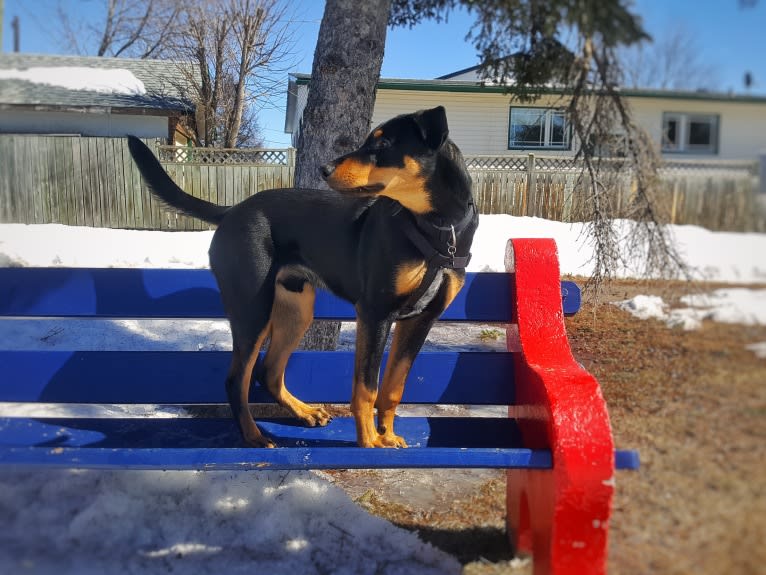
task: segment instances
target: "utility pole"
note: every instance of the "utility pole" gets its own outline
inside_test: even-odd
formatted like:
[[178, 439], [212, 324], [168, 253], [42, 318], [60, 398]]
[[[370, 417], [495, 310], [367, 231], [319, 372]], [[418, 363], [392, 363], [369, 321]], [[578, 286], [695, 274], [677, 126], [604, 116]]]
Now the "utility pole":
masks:
[[14, 52], [18, 53], [20, 50], [20, 33], [19, 18], [15, 15], [11, 23], [11, 26], [13, 30], [13, 40]]

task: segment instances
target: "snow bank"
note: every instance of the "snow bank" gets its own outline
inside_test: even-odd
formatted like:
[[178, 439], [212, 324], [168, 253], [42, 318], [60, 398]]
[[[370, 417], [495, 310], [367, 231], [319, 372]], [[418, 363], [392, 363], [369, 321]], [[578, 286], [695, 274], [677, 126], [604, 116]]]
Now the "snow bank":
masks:
[[[99, 267], [207, 267], [207, 250], [213, 232], [159, 232], [116, 230], [56, 225], [36, 225], [0, 224], [0, 265]], [[594, 267], [593, 249], [583, 224], [570, 224], [534, 218], [502, 215], [482, 215], [472, 249], [473, 257], [468, 271], [504, 271], [504, 247], [509, 238], [554, 238], [558, 245], [562, 274], [590, 276]], [[671, 226], [670, 231], [678, 249], [699, 279], [731, 283], [766, 283], [766, 234], [714, 232], [694, 226]], [[640, 261], [618, 269], [618, 277], [639, 277]], [[633, 223], [626, 221], [617, 221], [621, 238], [630, 236]]]

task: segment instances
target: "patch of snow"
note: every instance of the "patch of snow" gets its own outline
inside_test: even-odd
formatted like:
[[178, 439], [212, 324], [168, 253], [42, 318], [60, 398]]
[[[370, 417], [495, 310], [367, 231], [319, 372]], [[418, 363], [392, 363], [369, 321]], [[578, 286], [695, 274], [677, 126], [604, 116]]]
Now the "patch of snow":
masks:
[[638, 295], [628, 300], [613, 302], [616, 306], [641, 319], [656, 319], [665, 323], [670, 327], [677, 327], [686, 330], [700, 329], [703, 320], [744, 325], [766, 325], [766, 289], [722, 288], [709, 293], [681, 296], [680, 301], [690, 307], [682, 308], [668, 309], [668, 305], [658, 296]]
[[716, 322], [749, 325], [766, 325], [766, 289], [725, 288], [716, 290], [709, 294], [687, 295], [682, 297], [681, 301], [690, 307], [707, 310], [706, 318]]
[[88, 91], [107, 94], [142, 95], [146, 94], [146, 89], [143, 83], [129, 70], [120, 68], [116, 69], [99, 69], [84, 67], [65, 67], [32, 67], [24, 69], [0, 69], [0, 80], [20, 80], [33, 83], [61, 87], [69, 90], [82, 91]]
[[192, 472], [48, 470], [34, 473], [4, 469], [0, 474], [0, 511], [5, 527], [0, 533], [0, 557], [0, 573], [95, 575], [105, 573], [143, 574], [175, 571], [189, 575], [216, 573], [339, 573], [430, 574], [461, 573], [458, 561], [418, 539], [416, 535], [368, 513], [353, 503], [342, 490], [308, 472]]
[[766, 359], [766, 342], [758, 342], [758, 343], [747, 345], [746, 348], [756, 354], [757, 357], [764, 359]]

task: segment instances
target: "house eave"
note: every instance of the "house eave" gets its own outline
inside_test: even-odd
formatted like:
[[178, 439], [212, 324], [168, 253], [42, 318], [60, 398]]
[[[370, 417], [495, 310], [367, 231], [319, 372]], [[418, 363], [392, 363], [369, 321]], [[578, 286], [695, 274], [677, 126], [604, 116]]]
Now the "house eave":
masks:
[[[382, 78], [377, 82], [377, 89], [411, 91], [467, 93], [507, 94], [514, 94], [511, 86], [466, 81], [402, 79]], [[635, 98], [685, 100], [720, 102], [760, 104], [766, 104], [766, 95], [733, 94], [701, 91], [697, 92], [649, 89], [619, 89], [620, 94], [626, 97]], [[565, 95], [569, 93], [567, 89], [552, 87], [545, 87], [540, 89], [540, 95]], [[304, 74], [292, 74], [296, 85], [308, 85], [310, 80], [310, 75]]]
[[0, 103], [0, 111], [21, 111], [44, 112], [56, 112], [90, 114], [109, 114], [132, 115], [150, 116], [175, 117], [182, 115], [187, 111], [172, 109], [158, 109], [135, 107], [87, 106], [58, 105], [44, 104], [14, 104]]

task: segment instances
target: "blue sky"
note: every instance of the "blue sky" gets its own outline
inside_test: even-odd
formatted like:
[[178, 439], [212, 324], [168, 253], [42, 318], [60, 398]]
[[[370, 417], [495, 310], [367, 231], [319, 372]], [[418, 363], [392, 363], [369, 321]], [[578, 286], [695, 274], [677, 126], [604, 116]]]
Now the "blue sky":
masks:
[[[743, 74], [749, 70], [756, 80], [752, 93], [766, 94], [766, 0], [760, 0], [754, 8], [741, 9], [737, 0], [639, 0], [634, 2], [635, 10], [643, 19], [645, 29], [654, 37], [662, 37], [681, 25], [693, 39], [702, 57], [714, 71], [714, 86], [721, 91], [743, 91]], [[451, 14], [447, 23], [426, 22], [412, 29], [404, 28], [388, 29], [382, 77], [413, 78], [432, 78], [475, 65], [477, 61], [475, 50], [465, 39], [473, 21], [469, 13], [459, 12]], [[12, 50], [10, 22], [15, 14], [21, 19], [21, 51], [35, 53], [58, 53], [62, 50], [56, 41], [55, 14], [56, 0], [5, 0], [5, 16], [3, 24], [3, 50]], [[324, 3], [319, 0], [299, 0], [292, 3], [297, 37], [291, 70], [309, 73]], [[290, 139], [283, 132], [283, 108], [262, 113], [260, 122], [267, 145], [284, 147]], [[86, 17], [98, 13], [102, 0], [65, 0]]]

